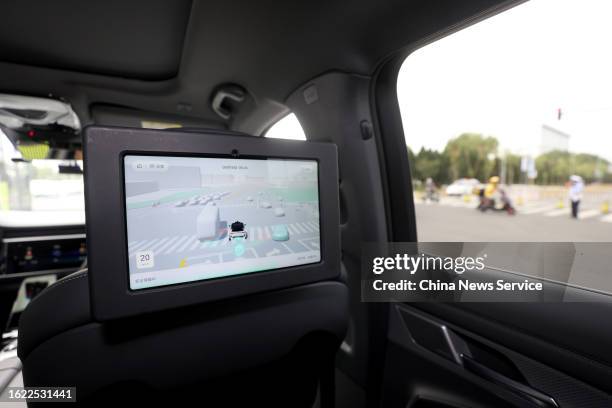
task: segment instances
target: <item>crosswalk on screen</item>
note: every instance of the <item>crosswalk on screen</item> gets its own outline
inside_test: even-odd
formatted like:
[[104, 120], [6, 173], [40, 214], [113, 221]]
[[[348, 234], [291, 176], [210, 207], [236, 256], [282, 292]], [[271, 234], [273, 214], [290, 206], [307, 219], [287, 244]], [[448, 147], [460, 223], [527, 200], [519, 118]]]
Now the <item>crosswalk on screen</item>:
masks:
[[124, 159], [127, 232], [130, 288], [135, 290], [231, 276], [319, 262], [321, 255], [318, 179], [318, 166], [315, 160], [253, 159], [126, 155]]

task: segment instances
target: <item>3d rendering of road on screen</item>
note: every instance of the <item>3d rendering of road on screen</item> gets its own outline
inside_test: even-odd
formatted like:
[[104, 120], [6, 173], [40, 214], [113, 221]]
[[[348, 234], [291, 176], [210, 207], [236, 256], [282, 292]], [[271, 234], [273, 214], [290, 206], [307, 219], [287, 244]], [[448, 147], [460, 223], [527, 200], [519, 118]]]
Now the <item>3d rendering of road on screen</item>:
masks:
[[130, 278], [130, 286], [132, 290], [228, 276], [319, 262], [321, 258], [317, 161], [304, 160], [207, 158], [128, 155], [124, 157], [127, 234]]

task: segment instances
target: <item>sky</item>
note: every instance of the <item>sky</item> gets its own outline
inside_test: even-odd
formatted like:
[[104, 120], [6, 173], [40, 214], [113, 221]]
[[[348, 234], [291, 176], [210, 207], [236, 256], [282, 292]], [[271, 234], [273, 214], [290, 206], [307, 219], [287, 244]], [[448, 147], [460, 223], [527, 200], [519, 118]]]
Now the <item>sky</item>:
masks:
[[[570, 151], [598, 154], [612, 161], [612, 54], [609, 42], [612, 37], [612, 25], [608, 22], [612, 14], [612, 0], [531, 0], [525, 3], [421, 48], [409, 56], [402, 66], [398, 80], [398, 96], [407, 144], [417, 152], [422, 146], [442, 151], [448, 140], [464, 132], [473, 132], [495, 136], [500, 142], [500, 153], [507, 151], [523, 155], [538, 155], [541, 142], [541, 125], [546, 124], [571, 135], [569, 145]], [[266, 136], [291, 138], [304, 140], [304, 134], [295, 115], [289, 115], [272, 127]], [[562, 120], [556, 120], [559, 107], [562, 111]]]

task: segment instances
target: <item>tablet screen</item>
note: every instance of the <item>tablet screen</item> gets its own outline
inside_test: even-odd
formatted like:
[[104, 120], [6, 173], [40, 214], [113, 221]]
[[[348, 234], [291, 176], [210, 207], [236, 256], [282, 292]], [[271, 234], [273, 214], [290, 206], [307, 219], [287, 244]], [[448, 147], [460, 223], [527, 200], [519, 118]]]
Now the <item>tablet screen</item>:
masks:
[[190, 157], [125, 155], [124, 162], [128, 256], [130, 289], [135, 290], [226, 277], [319, 262], [321, 258], [320, 239], [318, 164], [315, 160]]

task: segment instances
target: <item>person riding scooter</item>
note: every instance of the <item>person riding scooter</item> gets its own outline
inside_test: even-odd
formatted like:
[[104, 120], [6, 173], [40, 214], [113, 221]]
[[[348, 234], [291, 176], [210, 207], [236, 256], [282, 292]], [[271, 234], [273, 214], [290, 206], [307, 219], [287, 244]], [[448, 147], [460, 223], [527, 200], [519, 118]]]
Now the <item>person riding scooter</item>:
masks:
[[480, 201], [478, 209], [484, 212], [489, 209], [500, 211], [507, 211], [511, 216], [516, 212], [509, 197], [503, 189], [499, 187], [500, 178], [497, 176], [492, 176], [488, 183], [480, 194]]
[[499, 182], [499, 177], [493, 175], [489, 180], [485, 187], [480, 191], [479, 196], [480, 199], [478, 209], [482, 211], [486, 211], [488, 209], [495, 209], [495, 198]]
[[438, 202], [439, 198], [436, 185], [431, 177], [428, 177], [425, 182], [425, 194], [423, 198], [424, 201], [429, 202]]

